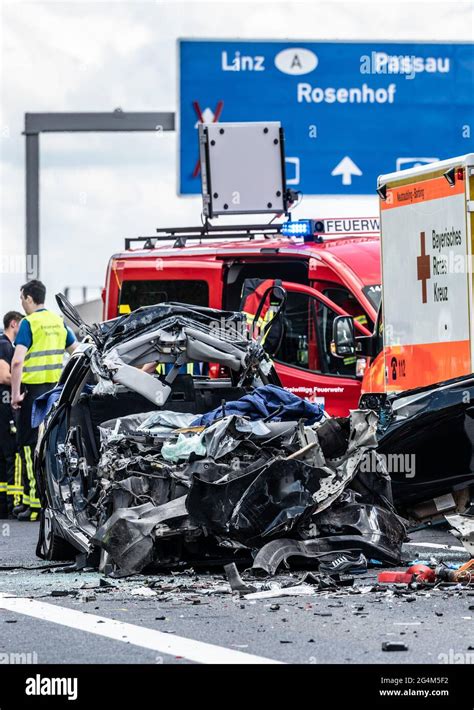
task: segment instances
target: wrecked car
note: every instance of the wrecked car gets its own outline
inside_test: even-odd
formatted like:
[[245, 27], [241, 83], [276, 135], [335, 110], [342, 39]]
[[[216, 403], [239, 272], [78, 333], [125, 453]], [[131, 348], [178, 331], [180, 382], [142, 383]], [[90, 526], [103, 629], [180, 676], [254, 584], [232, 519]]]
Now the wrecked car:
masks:
[[471, 504], [474, 481], [474, 407], [474, 377], [470, 375], [433, 385], [396, 393], [367, 394], [361, 397], [360, 406], [377, 412], [379, 419], [377, 436], [378, 442], [377, 453], [387, 465], [392, 482], [393, 495], [398, 509], [406, 517], [415, 523], [425, 521], [442, 521], [447, 513], [465, 513]]
[[63, 313], [80, 326], [84, 340], [67, 363], [57, 387], [37, 401], [33, 415], [41, 424], [35, 464], [43, 511], [36, 554], [48, 560], [82, 558], [82, 564], [119, 576], [186, 563], [221, 564], [243, 560], [260, 574], [274, 574], [280, 565], [295, 561], [317, 568], [321, 564], [336, 564], [341, 551], [392, 564], [398, 563], [407, 528], [394, 509], [390, 478], [375, 451], [375, 466], [367, 466], [367, 454], [376, 450], [378, 417], [372, 410], [354, 410], [348, 418], [329, 418], [317, 404], [309, 402], [283, 389], [260, 338], [252, 337], [243, 314], [168, 302], [140, 308], [130, 314], [90, 328], [63, 297], [57, 297]]

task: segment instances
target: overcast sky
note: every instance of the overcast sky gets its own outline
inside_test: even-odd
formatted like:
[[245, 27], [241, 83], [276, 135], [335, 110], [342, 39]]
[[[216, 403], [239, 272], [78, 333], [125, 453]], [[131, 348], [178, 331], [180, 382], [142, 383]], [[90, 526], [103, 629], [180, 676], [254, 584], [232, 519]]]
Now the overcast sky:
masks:
[[[252, 2], [127, 2], [43, 1], [28, 2], [0, 0], [1, 106], [1, 220], [0, 313], [19, 306], [18, 291], [24, 273], [4, 273], [24, 255], [24, 140], [22, 133], [25, 112], [56, 111], [110, 111], [118, 107], [132, 111], [175, 111], [177, 98], [176, 40], [181, 37], [223, 38], [428, 40], [455, 41], [473, 40], [473, 2], [452, 0], [369, 2]], [[176, 197], [176, 134], [58, 134], [41, 137], [41, 277], [48, 286], [50, 305], [54, 293], [66, 287], [101, 287], [109, 255], [122, 248], [124, 237], [152, 233], [157, 225], [198, 223], [201, 209], [201, 199]], [[306, 198], [301, 209], [305, 216], [364, 215], [377, 213], [375, 196], [344, 198]]]

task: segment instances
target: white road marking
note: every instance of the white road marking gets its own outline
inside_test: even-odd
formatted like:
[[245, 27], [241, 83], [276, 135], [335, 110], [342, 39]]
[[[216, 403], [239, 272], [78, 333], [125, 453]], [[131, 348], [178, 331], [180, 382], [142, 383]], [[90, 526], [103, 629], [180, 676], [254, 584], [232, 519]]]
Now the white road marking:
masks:
[[64, 607], [27, 598], [0, 593], [0, 608], [46, 621], [66, 626], [72, 629], [84, 631], [114, 640], [125, 642], [151, 650], [201, 663], [234, 664], [279, 664], [279, 661], [238, 651], [216, 645], [168, 634], [163, 632]]
[[426, 542], [408, 542], [403, 544], [406, 545], [436, 549], [450, 550], [455, 551], [461, 551], [466, 552], [466, 548], [462, 546], [451, 545]]

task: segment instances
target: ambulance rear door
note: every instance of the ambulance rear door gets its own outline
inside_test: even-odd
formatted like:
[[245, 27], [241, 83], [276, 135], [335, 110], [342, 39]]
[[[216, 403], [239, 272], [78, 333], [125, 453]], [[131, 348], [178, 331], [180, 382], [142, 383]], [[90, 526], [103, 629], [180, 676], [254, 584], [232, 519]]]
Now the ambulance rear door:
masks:
[[381, 228], [385, 371], [385, 386], [387, 391], [400, 391], [429, 385], [470, 373], [473, 369], [470, 335], [470, 304], [472, 300], [471, 266], [471, 226], [468, 219], [469, 173], [474, 163], [474, 156], [467, 156], [426, 167], [379, 177]]

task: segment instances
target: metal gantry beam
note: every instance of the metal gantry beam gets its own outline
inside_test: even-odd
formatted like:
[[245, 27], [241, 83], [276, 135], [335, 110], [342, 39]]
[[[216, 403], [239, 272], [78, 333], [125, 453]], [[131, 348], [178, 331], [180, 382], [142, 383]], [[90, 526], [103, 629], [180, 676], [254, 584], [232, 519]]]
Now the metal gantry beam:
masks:
[[155, 132], [175, 130], [175, 114], [171, 112], [125, 112], [120, 109], [107, 113], [100, 112], [68, 113], [26, 113], [24, 134], [26, 138], [25, 165], [26, 173], [26, 249], [27, 279], [39, 277], [40, 267], [39, 190], [40, 166], [39, 137], [40, 133], [68, 132]]
[[26, 149], [25, 153], [26, 166], [26, 263], [26, 280], [39, 277], [39, 134], [31, 134], [26, 136]]
[[175, 126], [175, 114], [166, 112], [126, 112], [119, 110], [105, 113], [100, 112], [68, 113], [25, 113], [25, 135], [46, 132], [102, 132], [158, 131], [160, 130], [173, 131]]

